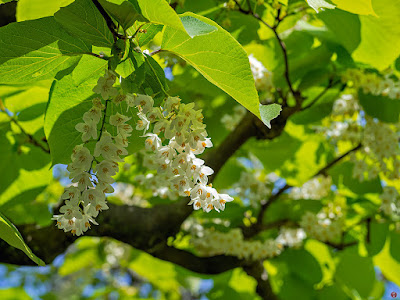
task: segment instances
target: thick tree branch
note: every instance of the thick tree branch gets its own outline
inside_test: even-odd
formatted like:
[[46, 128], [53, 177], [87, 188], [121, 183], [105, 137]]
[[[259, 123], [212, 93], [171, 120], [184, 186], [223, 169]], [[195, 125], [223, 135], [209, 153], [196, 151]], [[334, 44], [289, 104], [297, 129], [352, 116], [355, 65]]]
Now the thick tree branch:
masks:
[[249, 266], [244, 266], [243, 268], [249, 276], [251, 276], [256, 279], [257, 283], [256, 291], [259, 296], [261, 296], [262, 299], [267, 300], [277, 300], [279, 299], [275, 294], [272, 289], [270, 282], [268, 279], [268, 275], [264, 268], [263, 264], [261, 261], [253, 264]]

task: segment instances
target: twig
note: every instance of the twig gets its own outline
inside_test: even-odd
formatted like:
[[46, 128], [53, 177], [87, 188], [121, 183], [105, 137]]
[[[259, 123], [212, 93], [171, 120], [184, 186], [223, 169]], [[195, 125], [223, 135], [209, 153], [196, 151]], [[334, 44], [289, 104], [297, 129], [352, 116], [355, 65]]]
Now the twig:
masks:
[[[259, 232], [263, 230], [263, 223], [262, 225], [264, 215], [269, 206], [273, 203], [286, 191], [293, 186], [286, 184], [281, 189], [270, 197], [267, 202], [262, 205], [259, 212], [256, 223], [252, 226], [251, 226], [247, 237], [253, 236]], [[353, 152], [358, 150], [363, 146], [359, 143], [357, 146], [349, 150], [343, 154], [333, 160], [326, 165], [314, 174], [310, 179], [315, 177], [319, 175], [325, 174], [327, 170], [333, 166], [347, 156]]]
[[35, 146], [36, 146], [43, 150], [44, 152], [49, 153], [50, 153], [50, 150], [38, 142], [31, 134], [27, 133], [24, 129], [14, 117], [9, 115], [6, 111], [6, 109], [1, 99], [0, 100], [0, 112], [2, 112], [6, 114], [9, 117], [10, 121], [14, 123], [21, 131], [24, 135], [28, 137], [28, 142]]
[[320, 92], [309, 104], [305, 106], [301, 109], [302, 111], [307, 109], [314, 105], [318, 100], [328, 92], [328, 90], [337, 84], [341, 82], [339, 81], [333, 82], [333, 80], [330, 80], [328, 84], [323, 91]]
[[156, 50], [150, 53], [149, 55], [152, 56], [161, 52], [165, 50], [162, 49], [157, 49], [159, 50]]
[[118, 38], [122, 39], [126, 39], [126, 37], [125, 36], [118, 33], [115, 25], [111, 18], [102, 6], [98, 1], [99, 0], [92, 0], [93, 3], [96, 7], [100, 13], [103, 17], [107, 25], [107, 26], [113, 35], [114, 40], [115, 42]]
[[241, 13], [245, 14], [250, 15], [259, 21], [273, 31], [274, 34], [277, 39], [283, 54], [284, 61], [285, 67], [284, 76], [288, 86], [292, 94], [296, 101], [297, 105], [301, 105], [301, 100], [302, 98], [300, 92], [294, 89], [290, 79], [289, 72], [289, 67], [287, 51], [286, 46], [282, 39], [280, 37], [277, 31], [277, 28], [279, 24], [283, 19], [280, 20], [273, 26], [270, 25], [265, 21], [256, 13], [254, 12], [250, 9], [246, 10], [241, 7], [237, 0], [234, 0], [238, 7], [238, 9]]

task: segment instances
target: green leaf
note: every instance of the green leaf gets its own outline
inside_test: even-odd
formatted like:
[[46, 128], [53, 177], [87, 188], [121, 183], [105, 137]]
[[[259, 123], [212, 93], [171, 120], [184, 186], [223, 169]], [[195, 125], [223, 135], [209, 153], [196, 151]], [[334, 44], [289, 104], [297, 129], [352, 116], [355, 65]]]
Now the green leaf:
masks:
[[277, 104], [261, 105], [261, 103], [259, 107], [260, 111], [261, 119], [266, 126], [271, 129], [271, 125], [270, 123], [272, 119], [274, 119], [279, 116], [279, 115], [281, 111], [282, 110], [281, 105]]
[[145, 79], [143, 86], [144, 89], [149, 88], [151, 89], [153, 94], [155, 94], [161, 91], [166, 95], [167, 95], [168, 85], [167, 80], [165, 76], [164, 70], [162, 68], [151, 56], [147, 55], [145, 57], [146, 76]]
[[17, 228], [0, 212], [0, 238], [7, 242], [10, 245], [21, 250], [33, 261], [40, 266], [44, 266], [45, 264], [41, 259], [34, 255], [30, 248], [27, 246]]
[[[156, 35], [158, 33], [162, 30], [164, 26], [159, 24], [153, 24], [149, 23], [151, 24], [146, 24], [142, 26], [142, 29], [146, 30], [143, 32], [139, 32], [137, 35], [137, 42], [140, 47], [145, 45], [151, 41]], [[132, 35], [134, 33], [133, 31]]]
[[9, 122], [0, 128], [0, 156], [2, 159], [0, 166], [0, 208], [10, 207], [21, 203], [25, 203], [35, 198], [52, 180], [52, 175], [49, 169], [49, 155], [37, 147], [25, 143], [26, 136], [17, 135], [10, 131]]
[[335, 277], [339, 283], [342, 283], [350, 289], [355, 289], [363, 299], [367, 298], [371, 292], [375, 282], [375, 275], [374, 266], [371, 258], [364, 257], [360, 257], [359, 255], [346, 252], [341, 255], [341, 259], [338, 265], [337, 265]]
[[218, 29], [214, 26], [210, 25], [192, 16], [186, 15], [188, 16], [181, 16], [180, 18], [185, 29], [189, 36], [193, 38], [193, 37], [210, 33]]
[[93, 76], [98, 76], [103, 73], [107, 68], [108, 61], [96, 57], [91, 55], [83, 55], [81, 59], [77, 65], [72, 72], [72, 79], [76, 85], [78, 85], [88, 80]]
[[[354, 60], [369, 65], [380, 70], [387, 68], [400, 54], [400, 39], [394, 38], [400, 36], [400, 26], [398, 22], [400, 15], [400, 7], [395, 1], [389, 0], [372, 0], [372, 7], [377, 15], [361, 15], [359, 16], [338, 10], [332, 11], [327, 11], [318, 15], [327, 25], [330, 30], [336, 35], [338, 43], [342, 44], [348, 51], [352, 52], [352, 56]], [[347, 1], [347, 3], [353, 3], [353, 1]], [[346, 30], [351, 27], [353, 30]]]
[[38, 20], [26, 21], [18, 23], [13, 23], [0, 28], [0, 42], [3, 46], [0, 49], [0, 83], [24, 83], [53, 78], [59, 71], [67, 68], [77, 63], [83, 54], [91, 51], [90, 47], [80, 40], [72, 37], [51, 17], [47, 17]]
[[185, 28], [182, 23], [179, 17], [176, 13], [170, 6], [167, 1], [163, 0], [154, 0], [150, 1], [146, 0], [129, 0], [135, 7], [138, 12], [146, 18], [149, 22], [159, 24], [166, 25], [179, 31], [185, 32]]
[[18, 0], [17, 7], [16, 18], [18, 22], [29, 20], [37, 19], [45, 17], [52, 16], [62, 7], [69, 5], [69, 4], [75, 0], [54, 0], [50, 1], [46, 0]]
[[389, 227], [388, 223], [383, 223], [371, 222], [369, 231], [370, 237], [370, 241], [366, 243], [366, 247], [370, 256], [374, 256], [378, 254], [383, 248], [385, 244], [388, 232]]
[[[390, 251], [391, 245], [390, 247], [391, 243], [390, 239], [387, 239], [385, 246], [381, 252], [373, 258], [374, 264], [378, 266], [382, 272], [386, 279], [393, 282], [399, 286], [400, 284], [400, 276], [399, 278], [400, 270], [400, 262], [392, 257]], [[398, 252], [398, 249], [394, 250]]]
[[124, 0], [100, 0], [99, 2], [112, 17], [125, 29], [129, 28], [137, 21], [145, 21], [142, 15], [137, 12], [134, 6], [131, 2]]
[[96, 84], [100, 74], [94, 75], [84, 82], [78, 85], [74, 82], [72, 73], [65, 76], [60, 80], [54, 82], [52, 88], [46, 113], [44, 127], [45, 134], [49, 144], [52, 161], [52, 166], [59, 163], [68, 164], [70, 160], [70, 156], [74, 147], [78, 144], [82, 143], [81, 134], [75, 130], [76, 123], [82, 122], [82, 115], [92, 107], [91, 101], [95, 96], [92, 90]]
[[78, 38], [98, 47], [111, 47], [114, 42], [113, 36], [103, 17], [91, 0], [75, 0], [73, 3], [63, 8], [54, 15], [55, 19], [70, 33]]
[[400, 262], [400, 251], [399, 253], [400, 245], [400, 233], [395, 230], [392, 230], [390, 233], [390, 241], [391, 239], [390, 246], [390, 252], [391, 256], [399, 262]]
[[332, 177], [333, 183], [340, 188], [340, 187], [344, 186], [348, 188], [353, 192], [360, 195], [368, 193], [382, 193], [382, 188], [381, 183], [379, 177], [371, 180], [366, 180], [361, 182], [354, 178], [352, 176], [354, 165], [352, 162], [347, 161], [347, 162], [342, 163], [335, 166], [328, 172]]
[[165, 28], [161, 49], [174, 53], [184, 59], [212, 83], [223, 90], [254, 114], [260, 117], [258, 95], [256, 90], [247, 55], [243, 48], [233, 37], [214, 22], [204, 17], [199, 16], [192, 13], [186, 13], [182, 16], [191, 16], [196, 18], [217, 28], [217, 30], [205, 35], [198, 36], [191, 38], [186, 34], [169, 27]]
[[372, 5], [372, 0], [354, 0], [350, 1], [346, 0], [332, 0], [332, 2], [336, 5], [338, 9], [344, 10], [350, 12], [354, 14], [363, 15], [376, 15]]
[[312, 7], [317, 13], [321, 10], [322, 12], [325, 8], [330, 9], [334, 9], [335, 7], [335, 5], [333, 5], [330, 3], [324, 0], [307, 0], [307, 2], [311, 8]]
[[118, 65], [115, 71], [124, 78], [126, 78], [129, 76], [143, 64], [145, 59], [143, 55], [134, 51], [132, 51], [125, 60], [121, 61]]
[[358, 94], [359, 100], [360, 103], [367, 114], [384, 122], [395, 123], [399, 122], [400, 110], [400, 100], [396, 99], [391, 99], [388, 97], [380, 95], [364, 94], [361, 89]]

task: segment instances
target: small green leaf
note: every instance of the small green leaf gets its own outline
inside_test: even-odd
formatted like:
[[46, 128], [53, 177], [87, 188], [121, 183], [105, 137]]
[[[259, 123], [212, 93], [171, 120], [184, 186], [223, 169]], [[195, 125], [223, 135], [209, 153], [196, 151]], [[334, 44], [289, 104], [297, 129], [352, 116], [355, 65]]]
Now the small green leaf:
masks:
[[210, 25], [192, 16], [182, 16], [180, 18], [182, 22], [185, 29], [191, 38], [199, 35], [204, 35], [212, 32], [218, 29], [214, 26]]
[[10, 245], [21, 250], [33, 261], [40, 266], [45, 266], [45, 263], [41, 259], [34, 255], [30, 248], [26, 244], [23, 239], [21, 235], [15, 226], [0, 212], [0, 238], [7, 242]]
[[150, 22], [158, 24], [167, 25], [177, 30], [185, 32], [185, 29], [178, 15], [165, 0], [129, 0], [134, 6], [136, 10], [142, 15]]
[[317, 13], [321, 10], [322, 12], [325, 8], [330, 9], [335, 9], [335, 5], [333, 5], [330, 3], [324, 0], [307, 0], [307, 2], [311, 8], [312, 7]]
[[277, 104], [261, 105], [261, 103], [259, 107], [260, 111], [261, 119], [266, 126], [271, 129], [271, 123], [270, 125], [271, 120], [279, 116], [279, 115], [281, 111], [282, 110], [281, 105]]

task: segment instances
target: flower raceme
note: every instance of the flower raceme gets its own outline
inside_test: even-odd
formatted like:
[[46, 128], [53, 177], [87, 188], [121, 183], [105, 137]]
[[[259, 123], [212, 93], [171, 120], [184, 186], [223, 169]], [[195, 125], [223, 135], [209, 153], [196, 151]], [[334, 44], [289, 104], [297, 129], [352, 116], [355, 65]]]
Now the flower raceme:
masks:
[[[157, 174], [140, 175], [136, 177], [139, 182], [151, 188], [155, 196], [168, 197], [176, 200], [179, 196], [190, 197], [189, 205], [193, 205], [194, 210], [202, 209], [207, 212], [214, 209], [218, 211], [225, 209], [225, 204], [234, 200], [229, 195], [220, 193], [208, 183], [208, 178], [214, 171], [203, 163], [205, 161], [195, 156], [203, 153], [206, 148], [212, 147], [211, 139], [207, 137], [206, 126], [203, 122], [203, 116], [200, 110], [194, 110], [194, 103], [185, 104], [177, 97], [168, 97], [162, 107], [154, 107], [154, 100], [146, 95], [135, 95], [130, 105], [138, 107], [138, 119], [136, 130], [143, 130], [145, 141], [145, 148], [144, 167], [157, 170]], [[152, 123], [152, 133], [148, 131]]]
[[[122, 157], [128, 155], [127, 147], [129, 138], [133, 130], [132, 126], [127, 123], [131, 118], [120, 112], [107, 117], [107, 105], [113, 105], [119, 106], [124, 101], [128, 108], [138, 107], [136, 130], [144, 131], [146, 155], [144, 160], [146, 167], [158, 170], [157, 175], [137, 176], [138, 181], [145, 181], [150, 184], [156, 189], [156, 193], [175, 199], [179, 196], [190, 196], [190, 204], [196, 210], [202, 208], [206, 213], [214, 209], [218, 211], [225, 209], [225, 204], [234, 199], [226, 194], [220, 194], [208, 182], [208, 178], [214, 171], [204, 164], [204, 160], [197, 158], [196, 155], [203, 153], [206, 148], [212, 147], [211, 139], [207, 137], [202, 112], [194, 109], [194, 103], [183, 104], [178, 97], [168, 97], [162, 107], [154, 107], [154, 99], [148, 95], [130, 94], [122, 94], [114, 86], [116, 75], [113, 71], [106, 71], [105, 75], [99, 79], [93, 91], [101, 96], [92, 100], [93, 107], [83, 115], [83, 122], [76, 125], [75, 129], [81, 133], [82, 144], [75, 146], [67, 169], [73, 184], [66, 188], [61, 198], [65, 203], [60, 209], [61, 214], [52, 216], [59, 228], [79, 236], [88, 230], [92, 224], [99, 225], [95, 220], [100, 211], [109, 209], [105, 194], [114, 192], [112, 185], [115, 181], [113, 177], [119, 170], [119, 162], [125, 161]], [[92, 153], [87, 146], [93, 139], [96, 142]], [[116, 134], [112, 134], [106, 130], [105, 124], [109, 125]], [[153, 132], [148, 132], [151, 127]]]
[[[118, 134], [114, 136], [105, 130], [104, 126], [106, 118], [106, 106], [112, 97], [116, 96], [118, 92], [114, 85], [117, 76], [112, 71], [107, 71], [104, 77], [101, 77], [93, 91], [101, 95], [102, 98], [96, 98], [92, 100], [93, 105], [91, 109], [83, 114], [83, 122], [76, 125], [75, 129], [82, 134], [81, 138], [83, 143], [74, 147], [71, 157], [71, 162], [66, 169], [70, 172], [69, 176], [73, 183], [73, 185], [67, 188], [61, 198], [65, 203], [60, 209], [60, 215], [54, 215], [53, 219], [57, 221], [58, 228], [62, 229], [66, 232], [70, 231], [74, 234], [79, 236], [88, 230], [92, 224], [98, 225], [95, 219], [101, 211], [109, 208], [106, 201], [105, 193], [112, 193], [114, 190], [111, 184], [115, 182], [112, 176], [116, 174], [119, 169], [118, 163], [124, 160], [120, 157], [129, 154], [125, 148], [128, 146], [127, 136], [128, 138], [132, 129], [126, 122], [129, 118], [118, 113], [109, 117], [109, 124], [116, 127]], [[87, 143], [92, 140], [96, 141], [93, 153], [87, 148]], [[98, 127], [102, 117], [103, 121], [100, 127], [100, 133], [98, 133]]]

